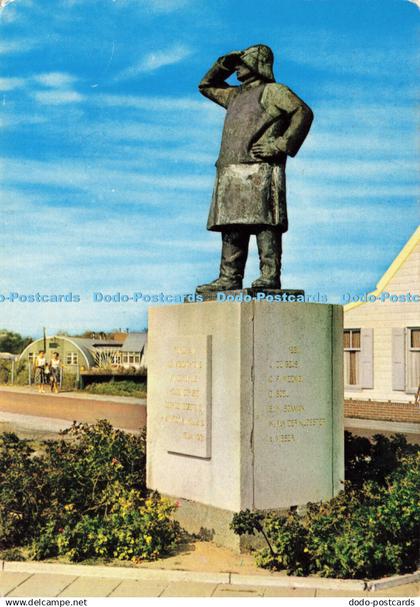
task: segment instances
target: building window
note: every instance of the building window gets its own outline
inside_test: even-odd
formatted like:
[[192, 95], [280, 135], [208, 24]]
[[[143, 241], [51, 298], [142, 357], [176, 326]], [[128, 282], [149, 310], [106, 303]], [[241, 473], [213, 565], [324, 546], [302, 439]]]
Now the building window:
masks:
[[78, 363], [78, 354], [75, 352], [70, 352], [66, 354], [66, 357], [65, 361], [66, 365], [77, 365]]
[[420, 328], [410, 328], [408, 331], [408, 341], [407, 364], [407, 389], [410, 391], [415, 391], [418, 389], [420, 382]]
[[123, 363], [126, 364], [140, 364], [140, 361], [141, 357], [140, 353], [134, 352], [124, 352], [123, 355]]
[[344, 373], [345, 385], [350, 386], [357, 386], [360, 384], [359, 371], [361, 343], [360, 336], [360, 329], [344, 330]]

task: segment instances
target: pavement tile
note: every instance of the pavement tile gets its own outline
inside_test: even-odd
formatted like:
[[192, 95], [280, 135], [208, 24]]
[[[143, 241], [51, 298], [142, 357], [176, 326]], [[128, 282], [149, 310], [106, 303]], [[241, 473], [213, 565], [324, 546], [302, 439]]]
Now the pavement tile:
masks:
[[371, 593], [364, 591], [349, 590], [327, 589], [316, 589], [315, 597], [346, 597], [350, 598], [355, 597], [366, 597], [371, 596]]
[[212, 595], [214, 597], [235, 597], [250, 596], [259, 597], [263, 596], [264, 587], [250, 586], [231, 585], [223, 584], [219, 584], [216, 589]]
[[59, 596], [68, 597], [107, 597], [121, 582], [121, 580], [117, 578], [107, 578], [85, 577], [79, 577], [60, 593]]
[[217, 584], [210, 584], [198, 582], [171, 582], [164, 591], [161, 596], [172, 597], [211, 597], [217, 586]]
[[385, 597], [389, 596], [408, 597], [420, 597], [420, 583], [416, 582], [416, 583], [407, 584], [402, 586], [397, 586], [386, 589], [382, 589], [375, 591], [371, 591], [368, 596]]
[[315, 589], [311, 588], [281, 587], [272, 586], [268, 587], [265, 587], [262, 589], [264, 597], [315, 597]]
[[0, 572], [0, 597], [7, 596], [7, 593], [12, 591], [16, 587], [20, 584], [26, 579], [33, 575], [29, 573], [9, 572]]
[[8, 593], [7, 596], [28, 597], [55, 597], [74, 581], [75, 576], [56, 574], [46, 574], [41, 573], [31, 575], [28, 579]]
[[111, 592], [110, 597], [159, 597], [168, 584], [164, 582], [157, 582], [145, 580], [146, 581], [134, 580], [124, 580]]

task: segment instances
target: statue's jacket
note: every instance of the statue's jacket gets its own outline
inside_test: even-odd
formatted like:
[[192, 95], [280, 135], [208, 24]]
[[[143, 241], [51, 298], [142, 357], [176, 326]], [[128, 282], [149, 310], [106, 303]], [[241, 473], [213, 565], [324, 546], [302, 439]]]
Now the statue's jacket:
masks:
[[[311, 109], [285, 85], [257, 80], [247, 85], [231, 86], [225, 81], [234, 71], [223, 66], [223, 58], [220, 58], [207, 73], [200, 83], [199, 88], [202, 94], [227, 109], [219, 155], [216, 165], [217, 173], [207, 225], [208, 230], [222, 231], [238, 225], [257, 226], [272, 226], [284, 232], [288, 229], [286, 198], [285, 169], [287, 156], [295, 156], [309, 131], [313, 117]], [[275, 151], [271, 158], [259, 158], [251, 152], [252, 145], [265, 139], [274, 145]]]

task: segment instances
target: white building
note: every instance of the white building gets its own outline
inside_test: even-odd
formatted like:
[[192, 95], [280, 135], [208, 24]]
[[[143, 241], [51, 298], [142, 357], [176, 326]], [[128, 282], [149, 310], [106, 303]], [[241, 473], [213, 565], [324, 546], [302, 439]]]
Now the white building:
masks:
[[345, 398], [360, 401], [370, 401], [400, 403], [415, 403], [420, 381], [420, 226], [415, 232], [377, 284], [376, 290], [369, 294], [366, 302], [350, 303], [344, 307], [344, 336]]

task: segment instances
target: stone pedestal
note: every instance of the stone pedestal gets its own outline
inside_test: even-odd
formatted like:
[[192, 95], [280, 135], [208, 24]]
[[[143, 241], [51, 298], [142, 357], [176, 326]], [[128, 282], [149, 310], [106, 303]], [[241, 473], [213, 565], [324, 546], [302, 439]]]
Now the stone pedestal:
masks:
[[150, 308], [149, 313], [147, 426], [147, 483], [150, 488], [180, 500], [179, 518], [182, 524], [191, 531], [205, 530], [217, 543], [238, 547], [241, 541], [228, 530], [232, 514], [242, 509], [282, 509], [331, 498], [341, 489], [344, 478], [342, 307], [335, 305], [255, 301], [247, 303], [210, 302]]

